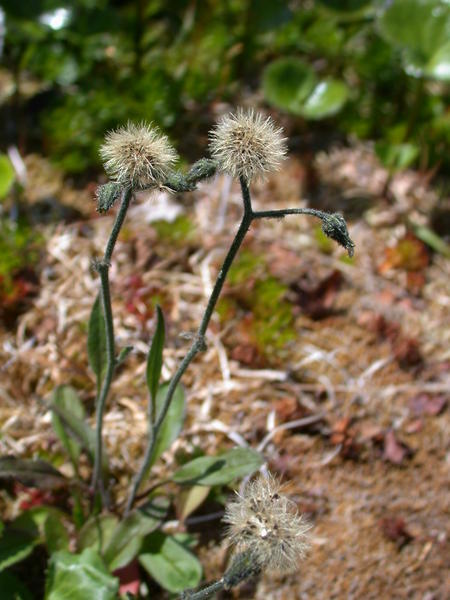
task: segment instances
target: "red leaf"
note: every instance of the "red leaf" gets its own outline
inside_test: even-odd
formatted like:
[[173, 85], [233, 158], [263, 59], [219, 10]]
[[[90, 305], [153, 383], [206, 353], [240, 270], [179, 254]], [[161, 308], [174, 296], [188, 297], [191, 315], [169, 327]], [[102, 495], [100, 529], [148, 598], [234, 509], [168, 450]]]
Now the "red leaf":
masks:
[[115, 570], [113, 574], [119, 578], [119, 593], [124, 595], [128, 593], [135, 596], [139, 595], [139, 589], [141, 580], [138, 561], [136, 559], [124, 567]]
[[396, 465], [400, 465], [404, 460], [412, 456], [412, 451], [407, 445], [400, 441], [398, 441], [393, 430], [388, 430], [385, 435], [384, 446], [383, 459]]

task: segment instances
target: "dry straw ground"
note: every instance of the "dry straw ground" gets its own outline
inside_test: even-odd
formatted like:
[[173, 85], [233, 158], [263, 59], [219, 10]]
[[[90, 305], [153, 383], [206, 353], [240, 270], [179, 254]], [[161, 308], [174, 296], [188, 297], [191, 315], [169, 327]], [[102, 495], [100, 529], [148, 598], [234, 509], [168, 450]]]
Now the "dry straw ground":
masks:
[[[412, 267], [398, 249], [406, 233], [406, 219], [424, 224], [436, 198], [413, 172], [393, 180], [394, 205], [378, 200], [385, 176], [369, 148], [361, 147], [318, 157], [315, 202], [351, 210], [350, 230], [357, 247], [353, 263], [342, 261], [343, 250], [317, 240], [310, 218], [299, 218], [257, 223], [244, 247], [264, 261], [244, 283], [227, 286], [225, 297], [234, 300], [233, 309], [221, 322], [216, 314], [207, 339], [208, 349], [195, 362], [184, 379], [189, 409], [183, 435], [156, 469], [162, 477], [171, 470], [176, 452], [199, 446], [208, 453], [237, 443], [263, 449], [271, 469], [290, 482], [288, 492], [313, 522], [311, 552], [296, 575], [280, 578], [266, 576], [235, 593], [235, 597], [278, 600], [347, 598], [444, 600], [449, 597], [448, 564], [450, 546], [448, 449], [449, 423], [447, 408], [450, 364], [448, 314], [449, 261], [439, 254], [431, 254], [414, 238]], [[114, 381], [105, 423], [106, 444], [118, 479], [113, 493], [121, 499], [143, 452], [146, 428], [145, 355], [154, 324], [151, 297], [158, 296], [169, 326], [163, 373], [168, 379], [190, 343], [179, 333], [195, 331], [218, 267], [240, 216], [240, 194], [229, 179], [222, 177], [202, 186], [189, 198], [141, 197], [131, 210], [115, 254], [111, 274], [116, 332], [120, 346], [131, 344], [136, 349]], [[42, 259], [40, 292], [14, 329], [0, 332], [0, 396], [1, 452], [25, 457], [60, 452], [51, 425], [47, 399], [56, 384], [72, 384], [92, 411], [94, 385], [86, 357], [86, 322], [99, 285], [90, 262], [102, 252], [113, 217], [96, 215], [89, 194], [65, 188], [56, 192], [83, 212], [85, 219], [45, 229], [46, 251]], [[296, 338], [265, 354], [255, 341], [252, 316], [244, 300], [262, 273], [284, 284]], [[255, 207], [268, 209], [302, 204], [303, 166], [291, 158], [282, 174], [253, 190]], [[202, 533], [199, 551], [208, 580], [221, 574], [226, 555], [218, 519], [208, 521], [208, 507], [187, 526]], [[155, 219], [186, 216], [196, 225], [187, 241], [181, 241], [154, 225]], [[45, 188], [41, 169], [31, 168], [40, 159], [30, 157], [30, 192]], [[5, 515], [13, 515], [18, 506], [2, 502]], [[70, 464], [60, 465], [70, 475]]]

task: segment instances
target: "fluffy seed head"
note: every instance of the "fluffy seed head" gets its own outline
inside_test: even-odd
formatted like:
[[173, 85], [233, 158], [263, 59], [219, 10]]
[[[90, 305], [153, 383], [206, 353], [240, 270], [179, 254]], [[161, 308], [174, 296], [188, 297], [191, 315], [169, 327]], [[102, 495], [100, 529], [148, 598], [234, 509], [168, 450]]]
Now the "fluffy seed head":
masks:
[[126, 126], [107, 133], [104, 144], [100, 147], [100, 154], [103, 160], [105, 169], [109, 176], [123, 186], [140, 189], [157, 186], [163, 183], [177, 158], [176, 152], [169, 142], [167, 137], [159, 132], [154, 126], [143, 123], [139, 124], [128, 123]]
[[263, 178], [269, 172], [277, 170], [285, 157], [286, 151], [285, 139], [282, 135], [282, 129], [276, 127], [270, 117], [265, 118], [261, 113], [256, 113], [252, 110], [246, 111], [239, 108], [236, 114], [229, 114], [222, 117], [216, 126], [210, 133], [210, 151], [212, 156], [218, 163], [221, 170], [228, 173], [234, 177], [241, 177], [248, 183], [254, 178]]
[[266, 478], [262, 476], [247, 485], [242, 496], [238, 494], [236, 499], [227, 505], [224, 520], [228, 524], [227, 537], [237, 553], [250, 552], [255, 562], [263, 570], [267, 569], [285, 573], [291, 572], [297, 568], [299, 560], [303, 558], [308, 548], [307, 533], [311, 526], [300, 516], [294, 503], [280, 492], [281, 487], [277, 480], [271, 475]]

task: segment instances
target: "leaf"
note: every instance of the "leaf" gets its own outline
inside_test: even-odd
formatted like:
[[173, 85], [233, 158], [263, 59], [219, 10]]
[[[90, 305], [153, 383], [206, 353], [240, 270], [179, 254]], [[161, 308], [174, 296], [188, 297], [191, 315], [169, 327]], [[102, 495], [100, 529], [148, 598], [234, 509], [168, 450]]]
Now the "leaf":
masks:
[[307, 119], [320, 119], [334, 115], [339, 112], [346, 102], [349, 94], [349, 90], [347, 86], [343, 81], [332, 79], [328, 79], [318, 83], [308, 97], [298, 109], [299, 113]]
[[128, 356], [133, 350], [133, 346], [125, 346], [120, 352], [116, 360], [116, 366], [118, 366], [124, 362]]
[[195, 587], [200, 583], [202, 575], [202, 568], [197, 558], [182, 545], [173, 536], [168, 536], [159, 531], [149, 535], [145, 540], [139, 556], [139, 561], [143, 568], [165, 589], [173, 593], [180, 593], [186, 589]]
[[53, 554], [50, 560], [45, 596], [45, 600], [116, 600], [119, 586], [118, 579], [110, 575], [105, 567], [101, 558], [96, 552], [88, 548], [78, 555], [63, 551]]
[[31, 554], [35, 546], [39, 543], [39, 539], [28, 532], [12, 528], [11, 526], [6, 528], [0, 540], [0, 571], [21, 561]]
[[[152, 459], [151, 465], [161, 456], [163, 452], [169, 448], [178, 436], [182, 428], [185, 416], [185, 394], [182, 386], [178, 385], [174, 393], [171, 404], [158, 434]], [[161, 412], [166, 395], [169, 383], [164, 383], [159, 388], [156, 397], [156, 410], [158, 416]]]
[[103, 311], [100, 294], [96, 298], [90, 316], [88, 330], [88, 355], [89, 363], [96, 376], [98, 389], [100, 387], [107, 365], [106, 332]]
[[162, 359], [165, 337], [165, 327], [163, 314], [159, 305], [156, 306], [157, 320], [156, 327], [147, 359], [146, 372], [146, 379], [147, 385], [150, 395], [152, 407], [156, 407], [156, 398], [158, 390], [162, 366]]
[[10, 573], [5, 571], [0, 573], [0, 586], [2, 597], [6, 600], [10, 599], [13, 600], [33, 600], [33, 597], [30, 592], [17, 577]]
[[[85, 414], [84, 407], [75, 390], [69, 386], [59, 386], [53, 391], [52, 402], [54, 406], [62, 407], [66, 412], [81, 420], [85, 419]], [[68, 453], [75, 470], [77, 473], [78, 462], [81, 450], [80, 444], [70, 434], [70, 429], [66, 430], [65, 424], [54, 410], [52, 412], [52, 425], [64, 448]]]
[[210, 487], [198, 485], [195, 485], [190, 488], [182, 491], [178, 498], [176, 499], [177, 511], [180, 521], [183, 521], [199, 507], [207, 498], [210, 492]]
[[11, 523], [11, 527], [16, 530], [27, 534], [31, 537], [36, 538], [37, 543], [42, 543], [46, 545], [49, 554], [59, 550], [66, 550], [69, 546], [69, 535], [63, 523], [63, 519], [68, 517], [62, 511], [54, 507], [41, 505], [32, 508], [24, 512], [20, 515]]
[[439, 48], [431, 58], [425, 68], [425, 73], [428, 77], [443, 81], [450, 81], [450, 41]]
[[108, 544], [119, 522], [117, 516], [110, 514], [94, 515], [84, 524], [79, 533], [77, 546], [78, 550], [84, 550], [89, 548], [101, 554]]
[[141, 547], [144, 537], [156, 529], [164, 518], [167, 513], [169, 503], [166, 498], [156, 498], [145, 505], [137, 509], [116, 526], [108, 542], [104, 547], [103, 558], [111, 571], [121, 568], [130, 563], [137, 555]]
[[189, 483], [210, 486], [226, 484], [238, 478], [254, 473], [264, 462], [264, 458], [257, 452], [253, 450], [244, 448], [235, 448], [216, 457], [209, 456], [197, 458], [184, 465], [176, 471], [172, 478], [177, 483], [184, 484]]
[[8, 479], [18, 481], [27, 487], [35, 487], [41, 489], [51, 490], [63, 487], [67, 485], [67, 479], [56, 469], [51, 464], [41, 460], [19, 459], [11, 456], [0, 457], [0, 479]]
[[275, 60], [265, 69], [263, 77], [263, 88], [264, 94], [268, 102], [279, 108], [292, 112], [297, 113], [299, 105], [305, 100], [312, 91], [316, 83], [316, 77], [314, 71], [305, 63], [299, 59], [290, 57]]
[[433, 231], [427, 227], [423, 225], [419, 225], [413, 224], [414, 235], [419, 239], [427, 245], [433, 250], [439, 253], [448, 258], [450, 258], [450, 246], [439, 236]]
[[110, 182], [99, 186], [96, 193], [97, 197], [97, 211], [101, 213], [107, 212], [115, 203], [119, 198], [121, 194], [123, 189], [121, 185], [115, 182]]
[[11, 163], [8, 157], [4, 154], [0, 154], [0, 199], [4, 198], [8, 193], [14, 181], [15, 177], [15, 173]]
[[[87, 452], [92, 463], [94, 462], [95, 448], [96, 441], [95, 432], [90, 428], [88, 424], [71, 412], [65, 409], [64, 407], [53, 404], [50, 408], [59, 416], [66, 431], [78, 441]], [[103, 448], [102, 455], [102, 462], [103, 470], [105, 474], [108, 472], [108, 468], [109, 460], [105, 448]]]
[[450, 33], [450, 4], [445, 0], [393, 0], [381, 14], [378, 24], [382, 36], [393, 46], [401, 50], [404, 65], [406, 72], [416, 77], [425, 75], [436, 76], [440, 79], [448, 77], [448, 48]]
[[417, 145], [409, 143], [395, 144], [380, 141], [375, 144], [375, 152], [385, 167], [393, 171], [396, 171], [404, 169], [410, 166], [416, 159], [420, 153], [420, 149]]

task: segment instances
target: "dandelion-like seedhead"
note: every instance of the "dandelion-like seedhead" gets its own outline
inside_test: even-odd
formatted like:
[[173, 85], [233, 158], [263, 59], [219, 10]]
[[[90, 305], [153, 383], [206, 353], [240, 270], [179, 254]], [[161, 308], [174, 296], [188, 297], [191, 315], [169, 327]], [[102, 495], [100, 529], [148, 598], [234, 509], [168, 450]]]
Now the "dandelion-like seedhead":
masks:
[[105, 169], [111, 178], [125, 187], [131, 187], [141, 189], [158, 186], [164, 183], [171, 169], [177, 158], [177, 154], [166, 136], [162, 134], [154, 126], [143, 123], [137, 125], [129, 122], [127, 126], [107, 133], [104, 144], [100, 147], [100, 154], [103, 160]]
[[277, 171], [286, 154], [285, 139], [281, 128], [277, 128], [270, 117], [265, 118], [261, 113], [256, 113], [252, 110], [246, 111], [240, 108], [236, 114], [229, 114], [222, 117], [216, 126], [210, 133], [210, 151], [212, 156], [217, 162], [221, 170], [235, 177], [241, 177], [248, 183], [255, 178], [263, 178], [268, 172]]
[[236, 499], [227, 505], [224, 520], [228, 524], [227, 535], [228, 539], [235, 549], [235, 553], [244, 554], [250, 554], [255, 564], [262, 570], [267, 569], [285, 573], [293, 572], [297, 567], [299, 560], [303, 558], [309, 546], [306, 534], [311, 527], [298, 513], [295, 503], [280, 492], [281, 488], [279, 483], [271, 474], [267, 478], [262, 476], [247, 485], [242, 496], [238, 494]]

